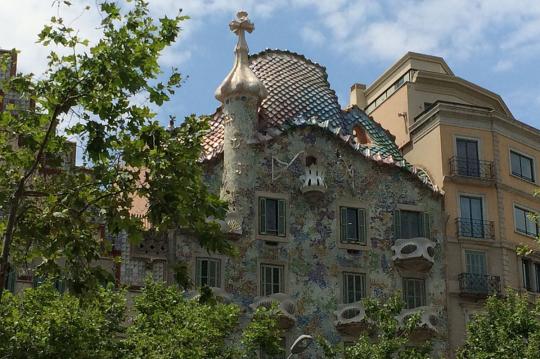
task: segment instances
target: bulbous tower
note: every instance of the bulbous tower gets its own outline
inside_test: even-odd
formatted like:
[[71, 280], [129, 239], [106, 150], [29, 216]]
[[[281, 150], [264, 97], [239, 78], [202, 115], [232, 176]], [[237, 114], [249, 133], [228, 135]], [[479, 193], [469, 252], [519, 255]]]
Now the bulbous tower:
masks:
[[256, 143], [256, 136], [258, 112], [259, 106], [267, 94], [265, 87], [249, 67], [248, 48], [245, 37], [245, 32], [251, 33], [254, 29], [254, 24], [249, 20], [248, 15], [245, 11], [238, 11], [236, 19], [229, 24], [230, 29], [238, 36], [238, 41], [234, 51], [235, 55], [235, 61], [232, 69], [215, 92], [215, 96], [222, 104], [223, 112], [225, 116], [224, 127], [224, 143], [223, 147], [224, 161], [223, 181], [221, 191], [221, 198], [229, 202], [229, 212], [227, 216], [227, 224], [230, 232], [242, 234], [243, 221], [249, 213], [254, 204], [253, 197], [255, 156], [253, 147]]

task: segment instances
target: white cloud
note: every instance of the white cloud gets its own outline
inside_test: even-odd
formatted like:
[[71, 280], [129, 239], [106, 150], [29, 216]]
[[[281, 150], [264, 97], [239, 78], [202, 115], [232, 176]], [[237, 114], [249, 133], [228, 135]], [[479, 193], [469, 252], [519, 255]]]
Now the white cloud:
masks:
[[326, 40], [326, 39], [322, 32], [309, 26], [306, 26], [302, 28], [301, 35], [302, 39], [307, 42], [319, 46], [324, 44]]
[[493, 70], [497, 72], [502, 72], [510, 70], [513, 68], [514, 64], [512, 61], [508, 60], [499, 60], [494, 67]]

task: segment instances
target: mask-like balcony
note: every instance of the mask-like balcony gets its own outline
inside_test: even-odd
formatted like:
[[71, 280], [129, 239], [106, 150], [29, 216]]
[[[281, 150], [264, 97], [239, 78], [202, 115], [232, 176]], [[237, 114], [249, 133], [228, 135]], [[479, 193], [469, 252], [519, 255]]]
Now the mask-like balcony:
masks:
[[363, 305], [359, 302], [356, 303], [344, 304], [339, 305], [337, 310], [334, 312], [336, 317], [334, 324], [337, 330], [344, 334], [355, 336], [360, 332], [368, 328], [365, 311]]
[[282, 293], [276, 293], [271, 295], [262, 297], [256, 297], [254, 301], [249, 307], [254, 311], [261, 306], [269, 308], [274, 304], [278, 306], [279, 314], [278, 318], [279, 326], [283, 329], [288, 329], [294, 326], [296, 322], [295, 311], [296, 313], [296, 305], [294, 300], [288, 294]]
[[423, 340], [434, 336], [438, 334], [439, 314], [435, 307], [427, 306], [423, 306], [415, 308], [403, 310], [397, 318], [401, 325], [404, 325], [409, 318], [414, 315], [418, 313], [420, 317], [417, 327], [414, 331], [414, 338], [419, 340]]
[[500, 295], [501, 292], [500, 277], [491, 275], [470, 273], [461, 273], [458, 277], [459, 282], [460, 296], [480, 298], [485, 298], [491, 295]]
[[315, 192], [324, 193], [327, 189], [324, 179], [324, 173], [318, 165], [314, 164], [310, 166], [307, 166], [305, 170], [305, 174], [300, 177], [301, 183], [302, 181], [301, 188], [302, 193]]
[[434, 263], [435, 247], [435, 243], [427, 238], [419, 237], [418, 238], [404, 239], [398, 239], [391, 248], [395, 252], [392, 258], [395, 265], [401, 269], [422, 272], [426, 272], [430, 270]]

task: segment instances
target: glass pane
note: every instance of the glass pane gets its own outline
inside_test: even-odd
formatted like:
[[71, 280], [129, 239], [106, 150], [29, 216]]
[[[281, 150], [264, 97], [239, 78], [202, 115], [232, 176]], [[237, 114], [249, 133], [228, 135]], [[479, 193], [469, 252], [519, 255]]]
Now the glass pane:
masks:
[[523, 233], [526, 233], [527, 229], [526, 220], [527, 222], [526, 216], [526, 212], [520, 208], [514, 207], [516, 226], [516, 230]]
[[512, 151], [510, 155], [511, 157], [511, 169], [512, 173], [517, 175], [521, 175], [521, 165], [520, 156], [517, 154], [513, 152]]
[[406, 239], [411, 238], [419, 237], [421, 232], [420, 225], [420, 212], [408, 211], [401, 211], [401, 237]]
[[357, 209], [353, 208], [347, 208], [347, 240], [351, 240], [356, 241], [358, 240], [358, 216]]
[[532, 170], [532, 160], [528, 158], [522, 156], [521, 159], [521, 175], [525, 178], [531, 180], [533, 179]]
[[466, 264], [467, 268], [466, 269], [467, 273], [483, 275], [487, 273], [486, 266], [486, 257], [485, 253], [481, 252], [473, 251], [466, 251]]
[[267, 232], [272, 233], [277, 233], [277, 228], [278, 230], [277, 224], [278, 220], [277, 219], [278, 214], [277, 205], [277, 200], [271, 199], [266, 199], [266, 228]]

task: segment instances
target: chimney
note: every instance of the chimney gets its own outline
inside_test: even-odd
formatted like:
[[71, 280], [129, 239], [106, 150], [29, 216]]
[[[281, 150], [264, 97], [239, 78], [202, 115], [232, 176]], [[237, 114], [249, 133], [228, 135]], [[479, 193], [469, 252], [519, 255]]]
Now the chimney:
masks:
[[360, 109], [364, 110], [367, 106], [367, 100], [365, 95], [366, 85], [364, 84], [356, 83], [351, 86], [350, 97], [350, 101], [349, 105], [351, 106], [355, 105], [359, 107]]

